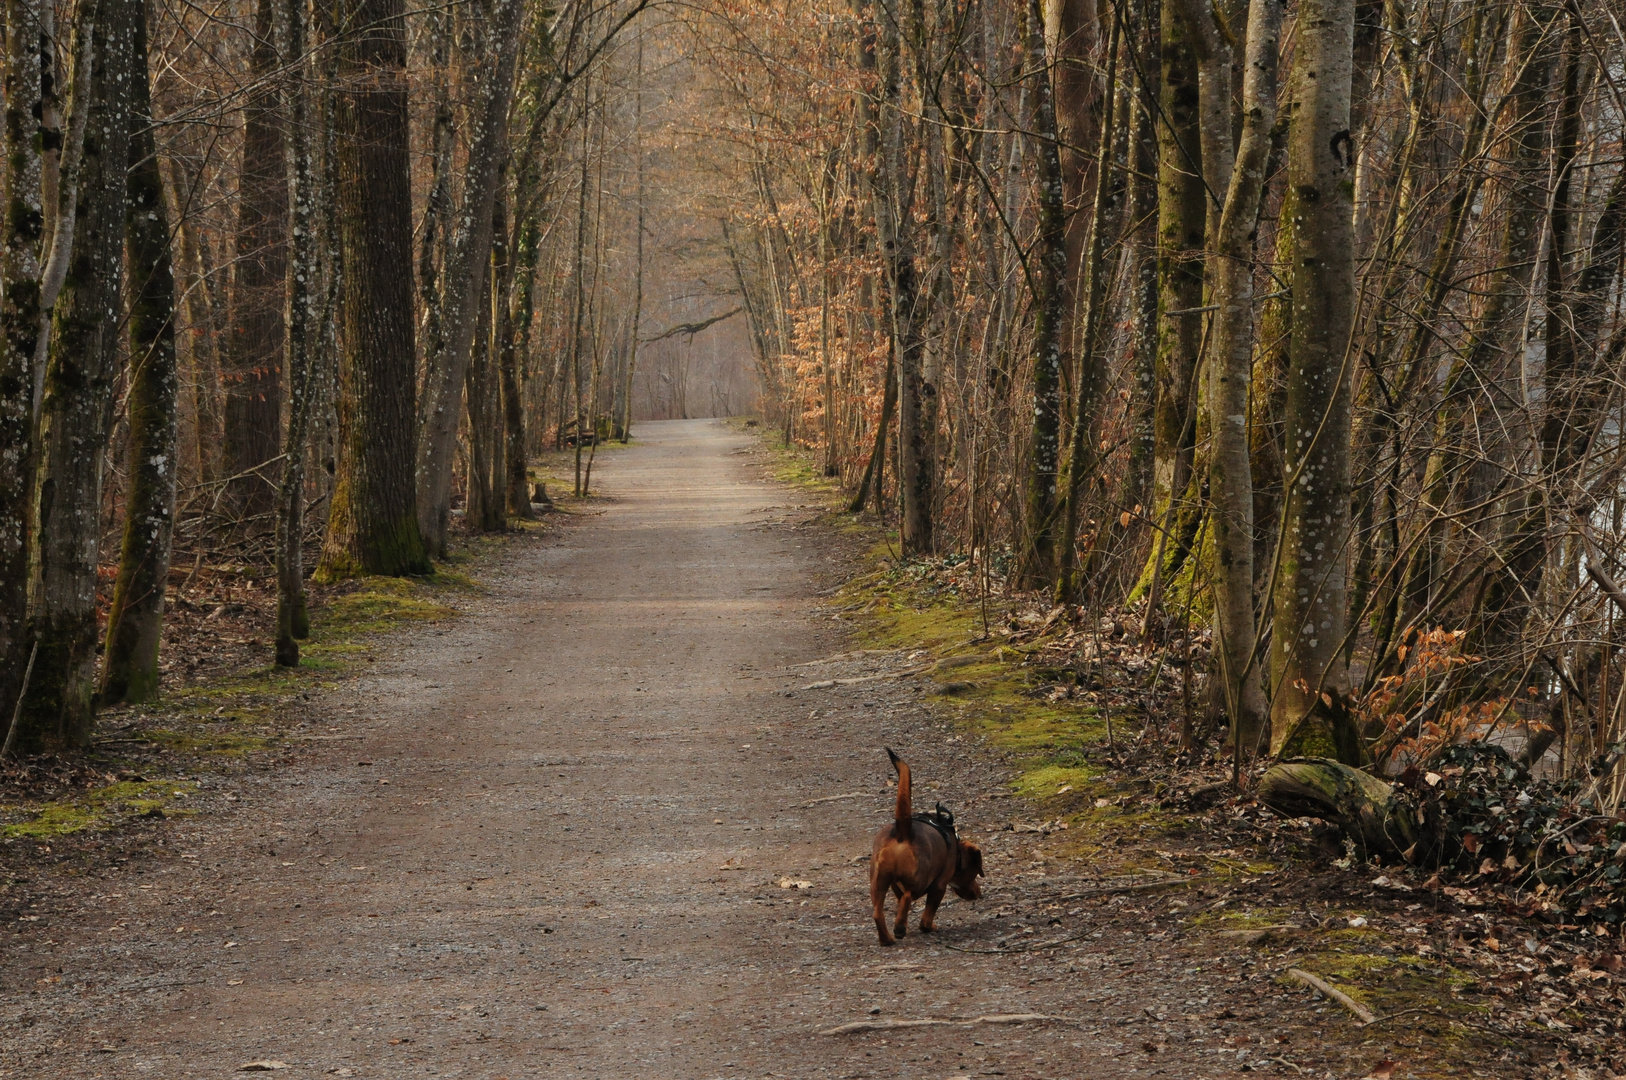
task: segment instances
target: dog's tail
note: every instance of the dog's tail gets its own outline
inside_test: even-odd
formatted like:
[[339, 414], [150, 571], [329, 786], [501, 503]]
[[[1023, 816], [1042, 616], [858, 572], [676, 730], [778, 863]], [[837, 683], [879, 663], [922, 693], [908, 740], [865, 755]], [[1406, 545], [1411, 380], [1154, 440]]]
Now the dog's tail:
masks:
[[894, 835], [900, 839], [907, 839], [912, 833], [912, 800], [910, 766], [888, 747], [887, 753], [898, 774], [898, 789], [895, 807], [895, 824]]

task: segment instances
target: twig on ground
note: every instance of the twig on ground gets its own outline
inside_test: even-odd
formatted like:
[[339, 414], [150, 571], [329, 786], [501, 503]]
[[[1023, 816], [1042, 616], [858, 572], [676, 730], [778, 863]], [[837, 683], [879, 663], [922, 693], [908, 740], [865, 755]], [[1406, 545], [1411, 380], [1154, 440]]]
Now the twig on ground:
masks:
[[1366, 1025], [1381, 1023], [1410, 1014], [1424, 1013], [1448, 1020], [1452, 1019], [1434, 1010], [1424, 1007], [1413, 1007], [1390, 1013], [1371, 1021]]
[[1323, 980], [1300, 969], [1292, 968], [1287, 971], [1288, 976], [1316, 990], [1346, 1008], [1361, 1021], [1363, 1026], [1376, 1022], [1377, 1018], [1370, 1010]]
[[1031, 953], [1077, 941], [1084, 937], [1083, 932], [1055, 939], [1027, 943], [1020, 947], [984, 949], [962, 947], [939, 942], [946, 949], [969, 954], [992, 955]]
[[32, 646], [14, 711], [3, 745], [0, 745], [0, 759], [9, 756], [17, 735], [21, 714], [31, 678], [32, 671], [36, 660], [39, 643], [37, 637]]
[[1172, 875], [1167, 878], [1157, 880], [1114, 886], [1102, 886], [1059, 897], [1056, 902], [1064, 902], [1093, 896], [1138, 891], [1194, 883], [1204, 880], [1207, 875], [1190, 875], [1184, 876]]
[[818, 681], [798, 688], [800, 690], [827, 689], [839, 686], [848, 686], [892, 679], [899, 679], [929, 671], [932, 667], [928, 665], [896, 671], [857, 677], [825, 680]]
[[840, 1035], [865, 1032], [924, 1027], [967, 1027], [985, 1024], [1000, 1025], [1009, 1025], [1053, 1021], [1066, 1021], [1063, 1017], [1034, 1013], [996, 1014], [961, 1020], [929, 1019], [855, 1021], [822, 1031], [824, 1035]]
[[865, 792], [853, 792], [819, 798], [793, 807], [803, 809], [830, 802], [866, 797], [869, 793]]

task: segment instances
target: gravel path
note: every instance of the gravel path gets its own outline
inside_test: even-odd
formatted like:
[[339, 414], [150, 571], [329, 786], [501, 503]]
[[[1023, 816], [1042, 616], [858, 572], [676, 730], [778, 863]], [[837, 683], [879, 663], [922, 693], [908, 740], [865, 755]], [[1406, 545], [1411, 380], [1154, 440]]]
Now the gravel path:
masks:
[[[853, 648], [816, 599], [843, 564], [830, 536], [798, 521], [795, 494], [761, 480], [747, 437], [710, 421], [640, 425], [638, 446], [600, 458], [601, 511], [543, 543], [520, 545], [485, 577], [491, 589], [467, 618], [413, 635], [318, 713], [339, 734], [287, 768], [232, 779], [230, 811], [164, 825], [170, 854], [62, 885], [54, 917], [9, 934], [0, 974], [0, 1074], [15, 1077], [226, 1077], [250, 1061], [286, 1062], [284, 1076], [431, 1077], [1071, 1077], [1231, 1075], [1237, 1065], [1307, 1049], [1264, 1048], [1247, 1018], [1286, 991], [1251, 973], [1246, 957], [1192, 959], [1154, 921], [1167, 899], [1069, 898], [1080, 886], [1045, 858], [1041, 835], [997, 830], [1028, 811], [1000, 795], [1001, 768], [933, 722], [915, 687], [899, 680], [803, 691], [810, 681], [883, 670], [885, 656], [814, 663]], [[887, 744], [914, 762], [919, 803], [940, 799], [959, 810], [969, 835], [990, 841], [988, 897], [979, 905], [947, 901], [938, 934], [879, 949], [868, 917], [863, 854], [889, 811]], [[829, 1036], [822, 1029], [868, 1019], [968, 1018], [1018, 1012], [1066, 1018], [1029, 1024], [932, 1027]]]

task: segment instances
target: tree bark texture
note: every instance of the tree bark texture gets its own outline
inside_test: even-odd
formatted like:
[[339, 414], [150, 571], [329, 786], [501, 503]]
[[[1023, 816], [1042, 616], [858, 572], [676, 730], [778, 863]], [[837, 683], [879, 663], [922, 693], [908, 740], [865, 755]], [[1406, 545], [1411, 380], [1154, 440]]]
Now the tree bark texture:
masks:
[[[528, 481], [525, 404], [523, 398], [524, 377], [521, 367], [523, 326], [528, 328], [532, 315], [531, 299], [536, 268], [537, 244], [535, 227], [517, 222], [514, 258], [504, 260], [503, 285], [492, 296], [497, 327], [494, 337], [500, 371], [504, 445], [502, 481], [507, 515], [526, 520], [533, 519]], [[498, 219], [506, 236], [506, 201], [505, 197], [498, 205]]]
[[119, 364], [118, 330], [121, 322], [132, 56], [129, 0], [107, 0], [95, 14], [90, 71], [74, 95], [87, 94], [88, 113], [76, 184], [68, 185], [75, 197], [71, 252], [54, 306], [39, 430], [36, 510], [28, 604], [28, 635], [39, 647], [15, 743], [22, 753], [88, 746], [93, 728], [97, 642], [97, 575], [101, 538], [102, 481], [112, 410], [112, 391]]
[[1291, 342], [1285, 414], [1285, 493], [1271, 645], [1272, 751], [1276, 754], [1315, 754], [1357, 764], [1362, 750], [1349, 713], [1349, 684], [1344, 651], [1350, 504], [1351, 337], [1354, 309], [1352, 173], [1354, 156], [1349, 126], [1353, 59], [1354, 0], [1306, 0], [1299, 10], [1293, 78], [1293, 121], [1288, 143], [1288, 180], [1296, 199]]
[[901, 101], [902, 39], [896, 12], [882, 13], [877, 52], [880, 65], [882, 103], [880, 119], [879, 190], [875, 205], [877, 235], [889, 288], [889, 312], [897, 361], [899, 430], [898, 435], [899, 470], [903, 510], [901, 546], [905, 555], [924, 555], [933, 550], [931, 509], [935, 466], [929, 420], [934, 410], [928, 398], [934, 392], [926, 380], [924, 368], [923, 315], [929, 302], [920, 289], [915, 253], [913, 211], [906, 178], [905, 115]]
[[[289, 411], [275, 529], [277, 597], [275, 660], [280, 667], [298, 666], [300, 655], [298, 641], [309, 636], [310, 622], [304, 583], [303, 555], [306, 446], [313, 391], [313, 357], [317, 335], [317, 201], [318, 195], [309, 95], [314, 79], [296, 78], [288, 81], [286, 93], [287, 216], [291, 226], [287, 258], [284, 367], [288, 376]], [[284, 0], [278, 18], [281, 53], [297, 60], [299, 74], [313, 66], [307, 57], [306, 0]]]
[[506, 151], [507, 119], [513, 89], [522, 5], [518, 0], [494, 0], [483, 28], [485, 39], [470, 132], [463, 205], [448, 243], [443, 278], [444, 343], [437, 355], [430, 357], [424, 382], [423, 433], [418, 447], [416, 475], [419, 529], [432, 555], [443, 556], [446, 551], [452, 475], [463, 390], [482, 304], [488, 305], [488, 295], [480, 286], [486, 279], [482, 269], [490, 258], [492, 209]]
[[1202, 170], [1199, 78], [1188, 30], [1172, 0], [1161, 4], [1158, 148], [1158, 267], [1159, 323], [1153, 413], [1151, 519], [1158, 528], [1147, 573], [1148, 626], [1159, 606], [1165, 575], [1184, 561], [1194, 528], [1182, 519], [1197, 515], [1181, 504], [1193, 475], [1196, 435], [1197, 369], [1202, 338], [1203, 252], [1208, 198]]
[[[229, 299], [229, 318], [221, 372], [224, 385], [224, 468], [228, 483], [227, 505], [241, 518], [266, 517], [274, 511], [280, 467], [272, 463], [282, 451], [282, 377], [288, 229], [288, 188], [285, 122], [276, 88], [282, 81], [274, 30], [274, 0], [257, 0], [248, 78], [255, 88], [245, 107], [242, 156]], [[253, 528], [262, 534], [271, 523], [268, 517]]]
[[1092, 55], [1098, 46], [1097, 6], [1084, 0], [1052, 0], [1046, 6], [1047, 65], [1050, 71], [1059, 142], [1058, 150], [1066, 218], [1067, 273], [1065, 287], [1067, 298], [1060, 335], [1064, 368], [1071, 368], [1073, 359], [1083, 348], [1079, 318], [1086, 302], [1083, 291], [1087, 270], [1085, 248], [1092, 231], [1091, 199], [1096, 188], [1097, 160], [1088, 150], [1098, 142], [1105, 92], [1091, 67]]
[[1338, 823], [1349, 838], [1357, 844], [1362, 859], [1375, 855], [1397, 859], [1417, 841], [1416, 811], [1395, 798], [1391, 785], [1338, 761], [1322, 758], [1287, 761], [1269, 768], [1258, 784], [1258, 799], [1286, 818], [1315, 817]]
[[132, 29], [131, 138], [124, 240], [130, 281], [129, 332], [131, 364], [128, 395], [128, 445], [129, 477], [119, 563], [108, 620], [100, 694], [103, 703], [152, 701], [158, 694], [158, 663], [176, 502], [178, 433], [177, 414], [178, 377], [175, 332], [175, 293], [169, 217], [153, 131], [149, 76], [145, 0], [108, 0], [129, 5]]
[[1282, 0], [1251, 0], [1247, 26], [1241, 139], [1215, 238], [1211, 267], [1213, 316], [1209, 357], [1210, 481], [1214, 559], [1216, 654], [1236, 752], [1258, 753], [1267, 710], [1260, 664], [1255, 659], [1253, 490], [1248, 415], [1254, 344], [1253, 302], [1254, 242], [1276, 109], [1278, 47], [1282, 20]]
[[43, 70], [40, 51], [40, 0], [4, 0], [4, 51], [0, 71], [4, 130], [0, 130], [4, 201], [0, 214], [0, 701], [6, 708], [17, 700], [31, 643], [26, 630], [29, 543], [35, 440], [34, 358], [40, 334], [40, 249], [43, 236], [42, 155], [37, 135], [43, 100]]
[[1077, 340], [1079, 361], [1075, 374], [1074, 420], [1068, 460], [1066, 501], [1057, 554], [1056, 600], [1062, 603], [1075, 601], [1080, 588], [1075, 573], [1080, 511], [1086, 477], [1095, 471], [1095, 413], [1100, 389], [1107, 381], [1099, 348], [1107, 270], [1103, 265], [1111, 183], [1111, 157], [1118, 117], [1114, 109], [1117, 101], [1116, 77], [1120, 28], [1118, 17], [1114, 14], [1108, 40], [1103, 98], [1106, 104], [1100, 128], [1094, 192], [1087, 243], [1081, 256], [1082, 324]]
[[1037, 187], [1038, 236], [1030, 256], [1033, 317], [1032, 356], [1033, 404], [1024, 495], [1025, 546], [1020, 577], [1030, 587], [1048, 586], [1055, 581], [1057, 516], [1061, 428], [1062, 360], [1061, 334], [1066, 314], [1066, 215], [1053, 90], [1046, 60], [1043, 18], [1039, 0], [1028, 0], [1026, 36], [1027, 64], [1032, 73], [1035, 170]]
[[404, 27], [401, 0], [346, 0], [341, 13], [345, 34], [338, 48], [337, 193], [341, 231], [344, 337], [339, 396], [340, 451], [327, 535], [319, 572], [326, 580], [366, 574], [400, 575], [432, 571], [418, 527], [413, 468], [415, 453], [413, 278]]
[[[503, 493], [494, 452], [502, 435], [499, 424], [497, 375], [491, 349], [491, 310], [489, 302], [478, 311], [470, 361], [465, 370], [465, 403], [468, 419], [466, 438], [467, 467], [465, 524], [472, 532], [499, 532], [506, 526]], [[479, 268], [482, 290], [489, 301], [489, 286], [495, 267], [489, 264]]]

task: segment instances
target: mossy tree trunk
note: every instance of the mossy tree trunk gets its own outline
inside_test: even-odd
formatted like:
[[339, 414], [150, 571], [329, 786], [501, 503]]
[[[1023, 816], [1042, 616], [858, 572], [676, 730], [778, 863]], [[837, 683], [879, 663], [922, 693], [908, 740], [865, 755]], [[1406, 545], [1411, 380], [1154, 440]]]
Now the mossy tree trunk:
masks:
[[1032, 250], [1028, 282], [1032, 296], [1033, 328], [1032, 335], [1033, 401], [1024, 496], [1024, 551], [1020, 567], [1020, 580], [1029, 587], [1053, 586], [1056, 578], [1062, 382], [1062, 330], [1066, 315], [1067, 221], [1053, 90], [1046, 47], [1043, 12], [1039, 0], [1028, 0], [1025, 31], [1026, 62], [1033, 85], [1031, 97], [1038, 233]]
[[1272, 751], [1276, 754], [1317, 754], [1357, 764], [1362, 752], [1351, 714], [1345, 649], [1350, 498], [1351, 342], [1354, 308], [1352, 174], [1354, 158], [1350, 132], [1355, 0], [1305, 0], [1299, 10], [1293, 80], [1293, 110], [1288, 149], [1288, 180], [1297, 198], [1292, 296], [1293, 321], [1285, 412], [1285, 495], [1271, 647]]
[[1258, 783], [1258, 799], [1287, 818], [1315, 817], [1339, 824], [1348, 838], [1357, 844], [1363, 857], [1377, 855], [1397, 859], [1418, 840], [1415, 812], [1395, 798], [1392, 786], [1362, 771], [1330, 759], [1314, 758], [1283, 762], [1270, 768]]
[[[1281, 0], [1252, 0], [1248, 14], [1243, 95], [1242, 135], [1225, 198], [1223, 212], [1210, 240], [1212, 252], [1210, 302], [1215, 308], [1210, 331], [1208, 403], [1211, 435], [1210, 482], [1214, 544], [1215, 650], [1234, 751], [1243, 755], [1261, 749], [1267, 709], [1260, 664], [1255, 657], [1257, 639], [1254, 606], [1254, 522], [1248, 411], [1255, 338], [1253, 316], [1254, 236], [1263, 192], [1276, 107], [1278, 46], [1283, 13]], [[1224, 35], [1212, 10], [1197, 10], [1191, 18], [1203, 20], [1204, 68], [1230, 65], [1231, 51], [1221, 45]], [[1229, 77], [1212, 80], [1229, 90]]]
[[1201, 514], [1186, 496], [1192, 485], [1196, 438], [1196, 374], [1202, 335], [1203, 267], [1200, 254], [1204, 244], [1208, 194], [1203, 175], [1199, 81], [1188, 30], [1171, 0], [1165, 0], [1160, 9], [1160, 60], [1157, 209], [1159, 321], [1153, 414], [1151, 520], [1158, 529], [1141, 585], [1134, 591], [1147, 598], [1147, 625], [1152, 627], [1164, 584], [1179, 571], [1195, 539]]
[[413, 230], [409, 168], [405, 33], [401, 0], [346, 0], [340, 12], [337, 190], [341, 231], [344, 329], [338, 407], [340, 440], [335, 487], [319, 575], [330, 580], [365, 574], [399, 575], [429, 573], [432, 569], [419, 531], [414, 482], [415, 434], [414, 383], [416, 369], [411, 248]]
[[129, 484], [119, 563], [108, 620], [100, 694], [102, 703], [149, 701], [158, 696], [158, 664], [176, 499], [178, 434], [177, 415], [178, 378], [175, 333], [175, 287], [172, 263], [170, 224], [151, 118], [145, 0], [113, 0], [132, 5], [131, 129], [125, 238], [130, 283], [129, 332], [131, 362], [128, 397]]
[[112, 390], [121, 355], [118, 339], [122, 305], [132, 55], [129, 0], [105, 0], [83, 15], [79, 33], [90, 33], [90, 71], [74, 70], [74, 110], [88, 105], [76, 184], [68, 178], [62, 191], [76, 202], [71, 215], [59, 214], [59, 228], [73, 229], [70, 253], [52, 311], [39, 434], [39, 458], [28, 605], [28, 635], [40, 647], [14, 745], [23, 753], [89, 745], [93, 727], [98, 631], [96, 600], [101, 531], [102, 482], [112, 409]]
[[[43, 106], [44, 74], [39, 46], [41, 31], [41, 0], [6, 0], [4, 7], [4, 46], [0, 61], [0, 80], [4, 90], [0, 118], [0, 148], [4, 201], [0, 206], [0, 448], [0, 578], [0, 708], [10, 708], [19, 694], [31, 644], [26, 628], [30, 512], [34, 458], [34, 357], [40, 333], [40, 250], [43, 237], [43, 165], [37, 119]], [[0, 712], [0, 721], [9, 725], [9, 712]]]

